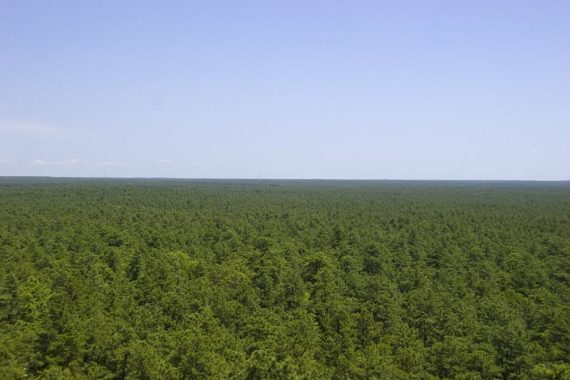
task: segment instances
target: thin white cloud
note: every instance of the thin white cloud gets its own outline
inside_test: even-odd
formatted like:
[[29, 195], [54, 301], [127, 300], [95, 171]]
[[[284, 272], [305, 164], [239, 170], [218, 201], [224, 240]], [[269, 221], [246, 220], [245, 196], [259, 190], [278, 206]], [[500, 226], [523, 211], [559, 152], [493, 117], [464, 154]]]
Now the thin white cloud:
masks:
[[102, 166], [113, 167], [130, 166], [133, 164], [129, 162], [117, 161], [82, 161], [76, 158], [69, 160], [61, 160], [57, 161], [42, 160], [40, 159], [32, 161], [30, 164], [36, 166]]
[[156, 160], [155, 162], [161, 165], [169, 165], [173, 163], [173, 161], [168, 159], [158, 159], [160, 160]]
[[10, 159], [0, 158], [0, 164], [8, 164], [15, 163], [16, 160], [14, 159]]
[[30, 135], [48, 135], [61, 134], [67, 131], [61, 128], [54, 127], [37, 121], [25, 120], [14, 120], [10, 121], [0, 121], [0, 132], [7, 132]]
[[77, 159], [73, 159], [69, 160], [57, 161], [36, 160], [35, 160], [31, 162], [32, 165], [37, 166], [64, 166], [79, 165], [81, 162]]

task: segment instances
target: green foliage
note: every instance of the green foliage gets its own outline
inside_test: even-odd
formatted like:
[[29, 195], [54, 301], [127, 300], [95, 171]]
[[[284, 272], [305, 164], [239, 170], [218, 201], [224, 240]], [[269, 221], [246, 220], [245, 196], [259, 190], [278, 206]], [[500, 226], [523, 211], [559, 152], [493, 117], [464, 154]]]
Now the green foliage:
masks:
[[0, 185], [0, 379], [185, 379], [189, 378], [308, 379], [570, 379], [570, 185], [564, 183], [227, 181], [3, 179]]

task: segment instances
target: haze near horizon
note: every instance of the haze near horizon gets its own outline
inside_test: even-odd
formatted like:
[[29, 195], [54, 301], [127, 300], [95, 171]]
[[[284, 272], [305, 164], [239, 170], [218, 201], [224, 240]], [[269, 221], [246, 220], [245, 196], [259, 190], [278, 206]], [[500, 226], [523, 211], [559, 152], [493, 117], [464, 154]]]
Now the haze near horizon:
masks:
[[251, 178], [570, 180], [570, 69], [570, 3], [561, 1], [537, 2], [448, 1], [262, 2], [103, 1], [95, 2], [53, 1], [4, 1], [0, 6], [0, 176]]

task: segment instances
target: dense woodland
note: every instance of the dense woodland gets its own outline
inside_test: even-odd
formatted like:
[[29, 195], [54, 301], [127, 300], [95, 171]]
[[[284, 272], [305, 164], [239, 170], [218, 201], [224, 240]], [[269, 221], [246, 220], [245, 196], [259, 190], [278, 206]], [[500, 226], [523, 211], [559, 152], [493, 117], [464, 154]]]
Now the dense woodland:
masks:
[[319, 181], [82, 180], [0, 177], [0, 378], [87, 379], [293, 379], [439, 379], [570, 379], [570, 183], [494, 182]]

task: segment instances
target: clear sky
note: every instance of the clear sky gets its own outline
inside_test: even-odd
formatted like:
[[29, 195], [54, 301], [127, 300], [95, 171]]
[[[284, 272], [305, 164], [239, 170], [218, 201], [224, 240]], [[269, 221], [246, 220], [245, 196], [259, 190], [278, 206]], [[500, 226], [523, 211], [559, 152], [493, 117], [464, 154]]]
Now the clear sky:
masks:
[[96, 1], [0, 0], [0, 175], [261, 178], [524, 179], [570, 179], [570, 1], [467, 1], [266, 1]]

